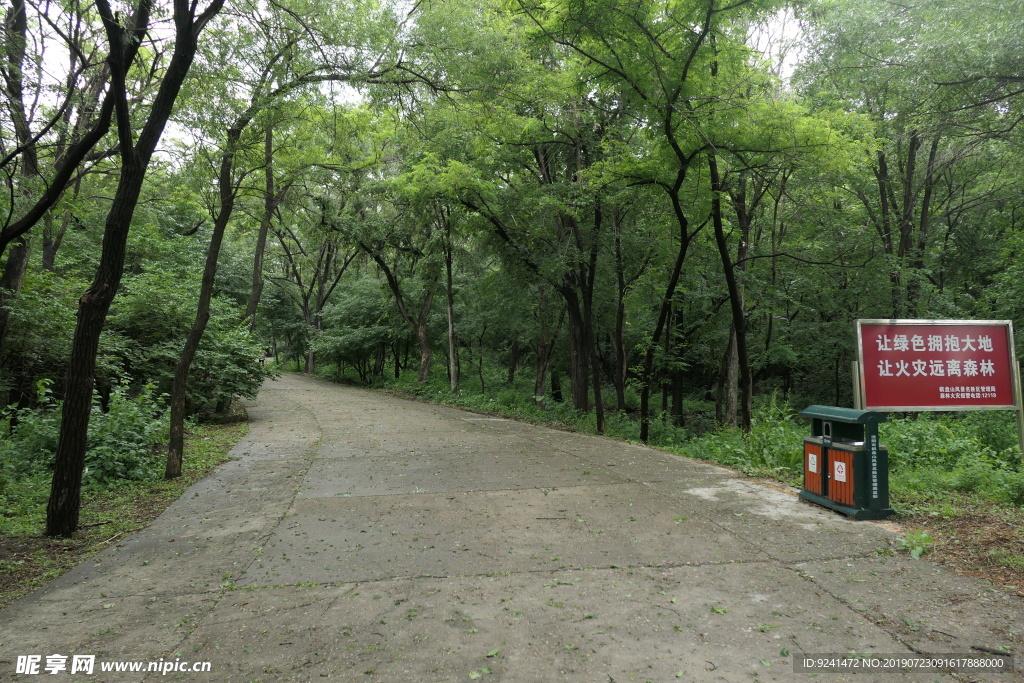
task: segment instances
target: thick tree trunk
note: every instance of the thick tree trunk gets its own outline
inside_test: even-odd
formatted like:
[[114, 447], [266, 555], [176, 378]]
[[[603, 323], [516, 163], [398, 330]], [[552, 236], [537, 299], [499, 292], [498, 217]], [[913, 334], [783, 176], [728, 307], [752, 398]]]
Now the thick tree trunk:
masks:
[[106, 222], [101, 258], [94, 282], [80, 299], [77, 322], [65, 381], [62, 419], [47, 510], [46, 536], [70, 536], [77, 529], [79, 516], [81, 484], [84, 467], [96, 361], [100, 337], [110, 305], [119, 286], [123, 270], [128, 233], [134, 209], [137, 203], [145, 167], [138, 159], [129, 159], [122, 166], [119, 188]]
[[[106, 220], [101, 255], [94, 282], [79, 300], [78, 318], [65, 383], [65, 397], [46, 520], [46, 536], [70, 536], [77, 529], [80, 507], [81, 482], [84, 466], [95, 369], [99, 341], [110, 305], [118, 289], [123, 272], [129, 230], [150, 158], [160, 138], [196, 52], [198, 35], [208, 19], [220, 10], [223, 0], [216, 0], [197, 18], [185, 0], [175, 0], [176, 39], [173, 53], [138, 140], [134, 146], [126, 95], [127, 68], [137, 47], [131, 40], [127, 49], [113, 51], [108, 61], [112, 74], [110, 97], [117, 100], [118, 137], [122, 161], [118, 185]], [[111, 45], [120, 45], [124, 39], [123, 30], [114, 17], [104, 12], [104, 19]], [[143, 29], [149, 21], [140, 21], [135, 24]]]

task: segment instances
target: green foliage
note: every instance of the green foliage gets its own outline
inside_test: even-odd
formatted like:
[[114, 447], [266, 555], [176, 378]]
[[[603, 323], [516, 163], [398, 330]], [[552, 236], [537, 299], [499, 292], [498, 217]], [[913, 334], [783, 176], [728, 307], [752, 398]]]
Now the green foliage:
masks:
[[890, 490], [894, 507], [903, 510], [929, 510], [944, 514], [941, 509], [951, 491], [982, 500], [1019, 507], [1024, 504], [1024, 479], [1013, 414], [1004, 412], [973, 412], [960, 415], [924, 414], [914, 419], [898, 419], [881, 426], [881, 439], [890, 451]]
[[880, 425], [881, 440], [890, 450], [890, 470], [896, 472], [906, 469], [941, 468], [949, 470], [971, 463], [978, 463], [991, 468], [1016, 467], [1021, 460], [1013, 414], [1005, 412], [984, 415], [972, 413], [957, 417], [935, 414], [925, 414], [914, 419], [902, 418]]
[[682, 453], [690, 457], [712, 461], [737, 468], [748, 474], [773, 476], [792, 484], [802, 472], [802, 438], [807, 435], [806, 427], [797, 422], [795, 412], [786, 402], [773, 395], [770, 399], [755, 407], [752, 417], [752, 430], [746, 435], [733, 426], [726, 426], [714, 433], [692, 440], [681, 449]]
[[[168, 424], [166, 410], [149, 385], [133, 396], [125, 385], [117, 385], [111, 391], [104, 410], [97, 393], [89, 425], [85, 470], [83, 474], [83, 492], [93, 492], [119, 486], [126, 482], [158, 480], [162, 475], [164, 455], [160, 447], [167, 442]], [[54, 398], [47, 382], [40, 382], [35, 407], [22, 409], [12, 406], [0, 413], [0, 532], [19, 531], [21, 523], [36, 524], [39, 510], [45, 507], [60, 428], [62, 403]]]
[[390, 304], [385, 297], [379, 282], [372, 278], [363, 278], [352, 283], [343, 291], [338, 293], [323, 311], [322, 329], [316, 336], [313, 343], [314, 350], [322, 360], [336, 364], [340, 372], [341, 364], [347, 364], [357, 371], [362, 382], [370, 381], [372, 361], [380, 349], [405, 332], [396, 328], [395, 321], [389, 319]]
[[[126, 284], [124, 294], [116, 303], [105, 338], [108, 347], [119, 347], [131, 380], [136, 385], [151, 383], [158, 394], [170, 394], [176, 366], [195, 312], [195, 293], [188, 280], [169, 279], [160, 269], [131, 278]], [[226, 298], [215, 298], [213, 312], [193, 362], [187, 387], [188, 412], [206, 417], [226, 410], [235, 397], [254, 398], [264, 380], [275, 373], [257, 361], [263, 354], [263, 346], [238, 320], [242, 317], [237, 304]]]
[[906, 532], [904, 537], [901, 541], [901, 549], [906, 550], [913, 559], [917, 559], [931, 550], [934, 543], [934, 540], [927, 531], [918, 529]]
[[[99, 394], [95, 396], [89, 428], [83, 486], [87, 488], [108, 487], [122, 480], [143, 480], [159, 475], [162, 457], [154, 450], [166, 442], [168, 429], [165, 409], [151, 385], [146, 385], [137, 395], [130, 395], [127, 385], [117, 385], [111, 391], [104, 410]], [[0, 491], [21, 479], [47, 475], [52, 469], [60, 428], [62, 402], [54, 398], [47, 382], [40, 382], [38, 399], [34, 407], [20, 410], [11, 405], [3, 412], [4, 438], [0, 442]]]
[[159, 448], [168, 440], [168, 427], [166, 411], [159, 396], [155, 395], [153, 386], [147, 383], [137, 395], [129, 396], [126, 385], [115, 387], [111, 393], [106, 411], [96, 404], [91, 417], [86, 459], [86, 469], [83, 475], [83, 487], [111, 487], [122, 481], [139, 481], [156, 478], [162, 474], [164, 457]]

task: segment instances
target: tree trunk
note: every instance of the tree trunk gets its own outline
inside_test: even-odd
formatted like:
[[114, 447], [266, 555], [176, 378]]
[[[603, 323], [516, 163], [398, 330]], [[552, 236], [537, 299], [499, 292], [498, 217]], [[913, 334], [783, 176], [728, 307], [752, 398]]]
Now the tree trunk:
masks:
[[164, 473], [165, 479], [178, 478], [182, 472], [184, 437], [184, 423], [187, 404], [187, 382], [194, 357], [204, 335], [210, 316], [210, 309], [220, 250], [226, 228], [232, 214], [236, 193], [236, 188], [233, 179], [234, 157], [241, 134], [248, 121], [243, 118], [235, 123], [228, 131], [224, 156], [222, 157], [218, 177], [220, 211], [215, 220], [204, 268], [196, 315], [175, 369], [170, 402], [170, 435]]
[[613, 225], [615, 266], [616, 274], [616, 311], [612, 343], [615, 355], [615, 370], [613, 380], [616, 396], [616, 409], [621, 412], [626, 412], [625, 387], [628, 370], [628, 359], [625, 347], [624, 333], [625, 319], [625, 303], [626, 287], [621, 238], [621, 224], [618, 211], [612, 211]]
[[559, 374], [557, 369], [552, 369], [550, 375], [550, 379], [552, 398], [555, 401], [561, 403], [564, 399], [562, 392], [562, 387]]
[[688, 223], [682, 213], [681, 205], [676, 195], [673, 202], [677, 211], [677, 218], [680, 223], [680, 233], [684, 238], [680, 242], [676, 260], [668, 283], [666, 287], [654, 332], [645, 354], [641, 377], [640, 416], [640, 440], [645, 443], [649, 440], [650, 420], [650, 399], [656, 349], [667, 324], [676, 287], [678, 283], [690, 239], [687, 230]]
[[730, 325], [729, 340], [723, 357], [718, 389], [718, 399], [716, 407], [716, 419], [721, 424], [737, 425], [738, 361], [736, 350], [736, 334], [734, 325]]
[[683, 342], [685, 338], [683, 326], [683, 317], [680, 311], [676, 311], [673, 339], [673, 354], [675, 363], [671, 375], [671, 408], [670, 413], [673, 423], [677, 426], [682, 426], [684, 422], [684, 412], [683, 408], [684, 398], [684, 371], [682, 365]]
[[484, 340], [487, 328], [486, 323], [482, 328], [479, 336], [477, 340], [479, 350], [477, 363], [478, 371], [478, 376], [481, 387], [481, 394], [486, 394], [486, 389], [485, 376], [483, 371], [484, 365]]
[[712, 218], [717, 246], [722, 263], [729, 294], [735, 335], [741, 399], [740, 412], [740, 428], [749, 433], [751, 427], [752, 379], [747, 350], [745, 308], [743, 297], [736, 275], [736, 268], [731, 261], [724, 229], [721, 202], [722, 187], [715, 153], [710, 153], [708, 157], [712, 194]]
[[[558, 324], [552, 333], [550, 327], [547, 312], [549, 302], [546, 289], [541, 286], [538, 303], [538, 314], [540, 329], [536, 352], [536, 371], [534, 389], [534, 402], [537, 407], [543, 409], [547, 375], [557, 346], [556, 342], [564, 317], [564, 307], [560, 314]], [[552, 389], [555, 385], [555, 375], [552, 373]], [[560, 394], [557, 400], [561, 400]]]
[[569, 334], [569, 361], [570, 389], [573, 405], [576, 409], [585, 412], [589, 410], [588, 344], [584, 318], [580, 309], [578, 299], [574, 291], [568, 290], [563, 295], [567, 303]]
[[[79, 300], [78, 320], [73, 340], [65, 383], [65, 397], [46, 520], [46, 536], [70, 536], [77, 529], [80, 507], [81, 481], [84, 468], [93, 385], [99, 341], [110, 305], [117, 291], [123, 274], [127, 242], [131, 222], [151, 156], [160, 138], [196, 52], [198, 35], [207, 21], [220, 10], [223, 0], [216, 0], [197, 18], [185, 0], [174, 0], [176, 35], [173, 53], [138, 140], [134, 146], [126, 95], [127, 68], [136, 49], [130, 40], [128, 49], [112, 51], [108, 61], [112, 74], [109, 96], [116, 100], [118, 139], [122, 163], [117, 188], [106, 220], [101, 254], [94, 282]], [[104, 19], [111, 45], [120, 45], [124, 39], [121, 25], [109, 12], [109, 5], [102, 3]], [[140, 22], [137, 26], [145, 27], [148, 22]]]
[[262, 295], [264, 282], [263, 277], [263, 266], [268, 232], [273, 219], [274, 212], [280, 200], [275, 194], [275, 179], [273, 169], [273, 126], [268, 124], [265, 132], [264, 151], [265, 177], [264, 200], [264, 206], [254, 254], [250, 294], [248, 298], [244, 317], [249, 323], [250, 330], [255, 329], [257, 309]]
[[424, 383], [429, 377], [429, 373], [432, 355], [432, 352], [428, 336], [427, 324], [432, 303], [433, 294], [429, 293], [423, 303], [415, 328], [416, 335], [420, 353], [420, 366], [417, 378], [417, 383]]
[[514, 338], [510, 349], [506, 383], [510, 386], [513, 385], [515, 374], [519, 364], [520, 356], [520, 346], [518, 338]]
[[71, 536], [78, 527], [81, 485], [84, 468], [96, 362], [100, 337], [110, 305], [119, 286], [123, 271], [128, 232], [141, 187], [145, 165], [129, 151], [122, 166], [118, 191], [106, 221], [102, 252], [96, 276], [92, 285], [79, 300], [78, 319], [74, 335], [65, 382], [61, 425], [47, 510], [46, 536]]
[[459, 368], [457, 343], [455, 330], [454, 311], [453, 268], [453, 246], [451, 240], [451, 224], [448, 216], [445, 215], [445, 229], [444, 252], [446, 275], [446, 301], [448, 325], [448, 351], [450, 390], [454, 393], [458, 391], [459, 377]]
[[4, 349], [10, 322], [10, 312], [8, 308], [21, 290], [27, 270], [31, 249], [29, 237], [24, 235], [17, 238], [9, 249], [6, 263], [0, 281], [0, 359], [5, 358]]

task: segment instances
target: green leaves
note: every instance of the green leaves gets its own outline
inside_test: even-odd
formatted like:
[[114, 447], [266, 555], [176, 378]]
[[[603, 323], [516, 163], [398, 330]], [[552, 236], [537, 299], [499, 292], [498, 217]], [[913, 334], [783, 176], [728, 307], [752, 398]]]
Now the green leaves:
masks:
[[911, 531], [907, 531], [901, 541], [900, 548], [908, 552], [911, 558], [917, 559], [931, 550], [934, 544], [934, 540], [927, 531], [920, 529]]

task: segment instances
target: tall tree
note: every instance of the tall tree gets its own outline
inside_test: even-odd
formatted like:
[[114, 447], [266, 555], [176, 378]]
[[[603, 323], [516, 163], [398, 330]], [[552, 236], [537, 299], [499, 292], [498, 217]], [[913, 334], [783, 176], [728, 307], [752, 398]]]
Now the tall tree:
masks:
[[105, 224], [102, 252], [94, 281], [79, 301], [78, 317], [64, 389], [65, 398], [50, 496], [47, 508], [46, 535], [67, 537], [77, 530], [88, 427], [92, 404], [93, 382], [99, 340], [110, 305], [120, 283], [124, 268], [125, 251], [131, 222], [148, 166], [196, 53], [200, 34], [208, 23], [222, 8], [224, 0], [214, 0], [202, 10], [185, 0], [174, 0], [172, 10], [174, 25], [174, 49], [163, 70], [159, 88], [147, 110], [142, 128], [136, 137], [128, 94], [129, 69], [146, 36], [151, 5], [145, 0], [137, 6], [127, 26], [123, 26], [107, 0], [97, 0], [96, 8], [102, 19], [111, 50], [107, 62], [110, 72], [108, 95], [116, 119], [120, 170], [118, 185]]
[[[371, 82], [385, 78], [398, 67], [385, 59], [387, 42], [382, 52], [379, 47], [374, 60], [352, 59], [346, 48], [367, 46], [368, 40], [364, 37], [351, 46], [333, 44], [346, 35], [326, 35], [312, 31], [305, 22], [296, 20], [295, 10], [272, 5], [266, 10], [273, 16], [263, 17], [261, 8], [253, 6], [250, 15], [258, 18], [251, 31], [230, 24], [226, 27], [236, 40], [220, 46], [234, 52], [235, 62], [242, 65], [241, 71], [250, 77], [245, 89], [250, 93], [247, 104], [228, 125], [225, 133], [217, 178], [219, 193], [210, 245], [207, 254], [196, 317], [177, 365], [171, 399], [171, 426], [165, 478], [180, 477], [184, 440], [184, 426], [188, 373], [210, 317], [210, 306], [223, 237], [234, 210], [240, 179], [235, 177], [235, 162], [247, 129], [260, 112], [302, 89], [324, 83]], [[309, 311], [309, 295], [303, 298], [308, 325], [319, 327], [320, 312], [352, 257], [342, 259], [331, 241], [325, 241], [320, 259], [322, 267], [307, 293], [315, 295], [315, 311]], [[265, 137], [263, 163], [267, 163], [269, 140], [269, 131]], [[321, 17], [318, 31], [332, 26], [327, 17]], [[312, 371], [312, 348], [307, 359], [307, 370]], [[276, 202], [268, 188], [268, 203]], [[265, 214], [273, 211], [271, 206], [265, 209]]]
[[[901, 318], [925, 315], [934, 304], [932, 293], [948, 284], [942, 278], [941, 254], [952, 235], [974, 229], [974, 215], [1009, 194], [1017, 194], [1003, 139], [1022, 121], [1024, 67], [1019, 57], [1006, 51], [1003, 42], [1016, 40], [1021, 5], [1018, 1], [981, 6], [961, 0], [939, 0], [911, 5], [897, 5], [883, 1], [855, 2], [831, 0], [811, 4], [807, 22], [808, 58], [797, 71], [797, 81], [814, 106], [830, 109], [840, 107], [861, 112], [874, 123], [874, 145], [868, 156], [844, 178], [844, 186], [858, 202], [877, 235], [889, 263], [890, 315]], [[980, 165], [998, 172], [978, 175]]]

